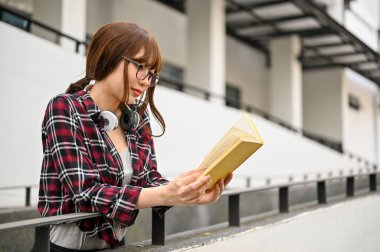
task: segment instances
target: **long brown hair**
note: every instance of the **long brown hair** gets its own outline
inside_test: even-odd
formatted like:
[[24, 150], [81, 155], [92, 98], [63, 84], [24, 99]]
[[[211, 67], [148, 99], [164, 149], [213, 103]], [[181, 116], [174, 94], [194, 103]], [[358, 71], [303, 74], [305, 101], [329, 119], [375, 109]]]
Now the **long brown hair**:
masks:
[[[146, 30], [133, 23], [123, 22], [114, 22], [105, 25], [99, 29], [91, 39], [87, 51], [86, 68], [85, 77], [70, 85], [65, 93], [74, 93], [83, 89], [92, 80], [102, 80], [112, 72], [122, 60], [121, 56], [132, 57], [138, 53], [142, 49], [144, 49], [144, 56], [138, 59], [143, 64], [149, 64], [150, 69], [152, 69], [156, 72], [160, 72], [162, 65], [162, 57], [157, 43], [153, 36]], [[153, 98], [155, 87], [148, 87], [147, 92], [139, 107], [137, 112], [142, 115], [149, 104], [149, 106], [154, 116], [162, 128], [162, 132], [159, 136], [164, 134], [166, 127], [164, 119], [156, 107]], [[123, 102], [129, 95], [128, 70], [128, 64], [124, 64], [124, 87]]]

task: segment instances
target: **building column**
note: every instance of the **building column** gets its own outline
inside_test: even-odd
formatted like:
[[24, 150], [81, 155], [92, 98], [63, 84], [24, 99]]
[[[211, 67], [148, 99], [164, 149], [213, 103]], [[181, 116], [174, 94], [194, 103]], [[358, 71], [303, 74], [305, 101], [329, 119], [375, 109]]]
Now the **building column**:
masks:
[[302, 68], [301, 63], [298, 59], [300, 54], [301, 46], [300, 38], [296, 35], [292, 35], [288, 37], [272, 39], [270, 46], [271, 61], [270, 102], [269, 100], [270, 108], [270, 114], [284, 121], [297, 129], [302, 128]]
[[[188, 28], [187, 67], [185, 75], [185, 79], [187, 84], [201, 88], [213, 94], [225, 96], [225, 65], [226, 43], [225, 16], [225, 8], [224, 1], [216, 0], [192, 0], [187, 2]], [[220, 98], [211, 97], [212, 101], [224, 103]]]
[[[42, 0], [34, 0], [33, 13], [33, 18], [55, 29], [80, 41], [84, 41], [86, 33], [86, 0], [52, 0], [48, 1]], [[37, 35], [60, 45], [64, 48], [75, 53], [76, 43], [71, 40], [57, 36], [53, 33], [40, 28], [36, 26], [32, 26], [32, 32]], [[84, 52], [83, 46], [80, 51]]]
[[[61, 29], [62, 33], [66, 34], [82, 42], [86, 40], [86, 0], [62, 0], [62, 8]], [[63, 38], [61, 40], [61, 46], [67, 50], [75, 52], [76, 44], [72, 40]], [[79, 48], [80, 52], [85, 53], [85, 48], [81, 45]]]
[[380, 90], [378, 87], [377, 89], [377, 94], [375, 97], [374, 106], [374, 110], [375, 116], [374, 114], [375, 132], [375, 152], [377, 169], [379, 170], [380, 169], [379, 164], [380, 166]]

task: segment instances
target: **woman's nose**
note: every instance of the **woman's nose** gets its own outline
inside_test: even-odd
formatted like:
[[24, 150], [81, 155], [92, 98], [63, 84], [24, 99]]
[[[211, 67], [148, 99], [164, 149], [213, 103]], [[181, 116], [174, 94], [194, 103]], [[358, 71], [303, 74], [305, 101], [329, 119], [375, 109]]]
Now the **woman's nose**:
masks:
[[139, 84], [145, 87], [146, 88], [148, 88], [150, 85], [150, 79], [148, 76], [142, 80], [139, 80]]

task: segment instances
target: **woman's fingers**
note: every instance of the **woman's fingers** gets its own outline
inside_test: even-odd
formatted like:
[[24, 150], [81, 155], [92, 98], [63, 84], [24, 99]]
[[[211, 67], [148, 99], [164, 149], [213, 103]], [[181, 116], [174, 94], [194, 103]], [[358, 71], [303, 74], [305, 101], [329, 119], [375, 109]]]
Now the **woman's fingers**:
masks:
[[181, 174], [179, 177], [184, 177], [189, 176], [195, 174], [200, 174], [204, 172], [206, 170], [204, 169], [192, 169], [194, 170], [187, 171]]
[[233, 177], [233, 174], [231, 173], [229, 173], [224, 180], [224, 186], [225, 188], [232, 179]]
[[211, 183], [211, 176], [201, 176], [204, 170], [196, 169], [184, 173], [176, 179], [175, 184], [176, 197], [179, 205], [184, 205], [205, 204], [217, 201], [224, 190], [233, 177], [232, 173], [228, 174], [224, 179], [220, 179], [215, 185], [213, 189], [207, 189]]
[[[186, 193], [195, 192], [208, 187], [211, 182], [211, 180], [210, 176], [203, 176], [198, 178], [187, 186], [185, 191]], [[204, 189], [205, 192], [206, 189]]]
[[223, 179], [220, 179], [219, 182], [220, 191], [219, 196], [224, 190], [225, 184]]

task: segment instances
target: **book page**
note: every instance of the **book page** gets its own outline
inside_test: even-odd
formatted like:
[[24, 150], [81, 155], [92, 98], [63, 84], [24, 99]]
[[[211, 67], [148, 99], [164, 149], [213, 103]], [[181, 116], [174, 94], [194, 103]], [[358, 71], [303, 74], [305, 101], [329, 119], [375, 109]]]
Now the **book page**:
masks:
[[261, 143], [263, 142], [261, 137], [256, 127], [251, 118], [248, 114], [245, 113], [236, 123], [234, 126], [234, 127], [243, 131], [250, 135], [255, 141]]
[[202, 175], [210, 175], [212, 179], [212, 183], [209, 188], [212, 188], [218, 180], [226, 176], [227, 174], [232, 172], [236, 169], [257, 150], [264, 144], [259, 133], [258, 132], [256, 127], [248, 114], [244, 114], [234, 126], [228, 130], [228, 131], [210, 152], [200, 165], [198, 169], [206, 169]]
[[216, 160], [222, 156], [232, 148], [232, 146], [236, 144], [239, 140], [239, 137], [233, 132], [237, 129], [230, 129], [227, 133], [222, 139], [213, 149], [207, 156], [206, 158], [201, 164], [199, 168], [209, 168]]

